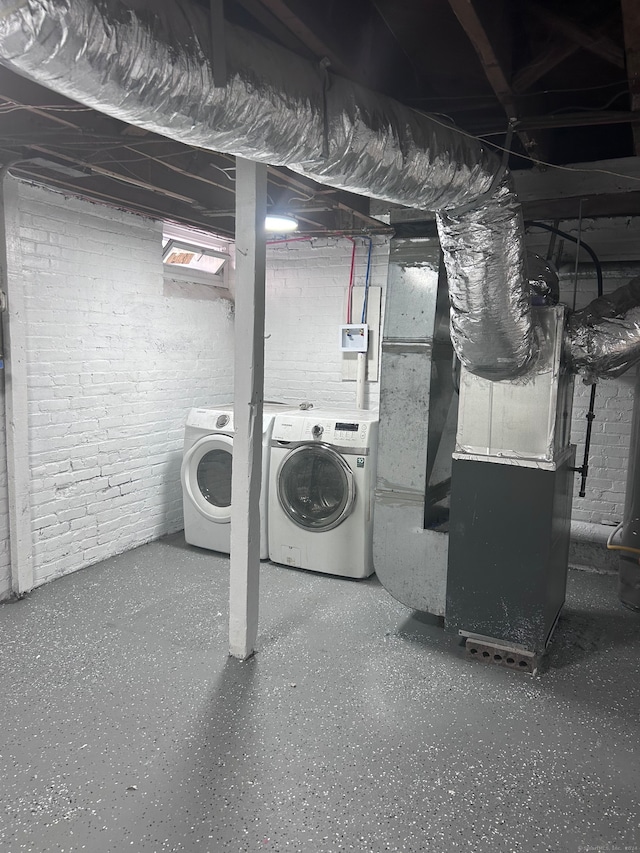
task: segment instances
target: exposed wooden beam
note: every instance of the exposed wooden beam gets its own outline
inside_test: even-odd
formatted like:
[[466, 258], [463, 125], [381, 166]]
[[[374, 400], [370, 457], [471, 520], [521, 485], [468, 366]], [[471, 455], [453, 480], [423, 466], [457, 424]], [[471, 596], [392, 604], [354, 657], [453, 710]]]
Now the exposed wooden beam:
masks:
[[494, 50], [487, 32], [471, 0], [449, 0], [450, 5], [459, 21], [473, 45], [479, 57], [488, 79], [496, 95], [503, 105], [509, 118], [515, 118], [516, 114], [513, 102], [513, 95], [510, 84]]
[[[640, 113], [640, 7], [637, 0], [621, 0], [621, 6], [623, 18], [627, 74], [631, 98], [631, 108], [635, 113]], [[636, 155], [640, 155], [640, 114], [637, 121], [634, 125], [633, 129], [634, 139], [634, 146]]]
[[313, 53], [305, 43], [300, 39], [277, 17], [258, 0], [237, 0], [254, 18], [272, 34], [277, 41], [290, 50], [306, 58], [316, 58]]
[[579, 50], [577, 43], [565, 39], [559, 40], [553, 39], [537, 57], [517, 72], [513, 78], [513, 89], [515, 93], [523, 93], [529, 90], [537, 81], [567, 58]]
[[[60, 144], [76, 145], [100, 143], [107, 149], [109, 143], [130, 146], [144, 155], [150, 154], [158, 159], [182, 152], [186, 154], [192, 152], [204, 169], [213, 166], [225, 167], [233, 163], [233, 158], [211, 152], [202, 152], [198, 149], [151, 134], [134, 141], [130, 134], [123, 138], [122, 131], [129, 126], [93, 110], [89, 110], [70, 100], [0, 67], [0, 103], [23, 105], [28, 113], [38, 117], [40, 122], [50, 122], [51, 132], [46, 137], [50, 137], [57, 128], [60, 132]], [[0, 117], [0, 126], [11, 139], [25, 129], [24, 113], [17, 111]], [[220, 180], [217, 184], [223, 191], [230, 182]], [[34, 126], [33, 135], [37, 140], [39, 126]], [[54, 110], [55, 105], [63, 108], [59, 113]], [[65, 129], [74, 135], [62, 135]], [[166, 168], [172, 168], [168, 159]], [[16, 120], [16, 116], [20, 117], [20, 125]], [[214, 182], [212, 173], [209, 183]], [[200, 178], [205, 177], [201, 169]]]
[[[573, 218], [577, 216], [579, 200], [583, 200], [583, 216], [640, 215], [640, 157], [629, 157], [610, 160], [571, 164], [558, 168], [512, 170], [511, 175], [526, 218]], [[392, 224], [426, 220], [424, 212], [376, 201], [371, 208], [378, 216], [390, 211]]]
[[615, 66], [625, 68], [625, 59], [623, 50], [610, 38], [601, 32], [591, 32], [574, 22], [531, 0], [527, 0], [527, 8], [548, 26], [549, 30], [555, 34], [560, 33], [577, 45], [599, 56]]
[[[521, 93], [528, 91], [534, 83], [582, 47], [579, 43], [566, 37], [552, 35], [551, 39], [541, 53], [515, 74], [512, 83], [514, 92]], [[606, 37], [613, 23], [613, 19], [609, 19], [595, 29], [593, 35], [595, 39], [605, 39], [608, 44], [610, 40]]]
[[554, 211], [576, 211], [578, 199], [585, 199], [582, 215], [607, 215], [603, 211], [615, 211], [620, 214], [624, 211], [631, 215], [640, 212], [640, 158], [631, 157], [604, 161], [571, 164], [562, 168], [516, 170], [512, 172], [517, 194], [528, 216], [533, 208], [537, 216], [542, 215], [541, 211], [546, 211], [550, 217]]
[[319, 59], [326, 58], [330, 61], [332, 70], [341, 75], [348, 77], [353, 77], [353, 71], [333, 48], [325, 37], [321, 37], [318, 33], [302, 20], [300, 16], [295, 14], [284, 0], [261, 0], [264, 6], [307, 47], [312, 54]]
[[[147, 149], [133, 146], [127, 146], [121, 150], [126, 153], [122, 158], [121, 162], [128, 162], [127, 153], [142, 162], [152, 162], [187, 179], [197, 181], [221, 191], [229, 197], [235, 194], [234, 181], [221, 175], [220, 169], [225, 169], [210, 157], [193, 150], [176, 151], [173, 143], [167, 142], [165, 147], [160, 140], [154, 140], [156, 144], [150, 145]], [[179, 164], [187, 158], [189, 167]], [[212, 176], [221, 176], [219, 180], [213, 180]]]
[[127, 186], [100, 176], [90, 176], [81, 182], [32, 166], [27, 163], [21, 163], [11, 168], [11, 173], [29, 180], [33, 180], [62, 191], [66, 193], [158, 219], [170, 219], [207, 230], [213, 230], [225, 236], [233, 237], [234, 233], [233, 213], [227, 213], [222, 219], [209, 216], [198, 210], [192, 205], [169, 199], [159, 194], [132, 186]]
[[[612, 126], [624, 124], [631, 124], [638, 120], [638, 115], [629, 111], [603, 111], [561, 113], [554, 115], [535, 115], [525, 116], [513, 122], [515, 130], [520, 129], [525, 131], [544, 130], [550, 130], [562, 128], [600, 126]], [[482, 122], [467, 123], [467, 128], [480, 137], [492, 137], [504, 134], [504, 126], [501, 122], [487, 120]]]
[[[0, 103], [22, 105], [26, 109], [0, 115], [0, 136], [4, 130], [6, 146], [25, 152], [37, 142], [46, 148], [50, 157], [136, 187], [172, 197], [181, 204], [194, 203], [199, 210], [212, 214], [218, 209], [224, 211], [230, 207], [235, 193], [234, 180], [223, 176], [223, 172], [233, 166], [234, 159], [227, 155], [196, 148], [151, 134], [139, 139], [122, 133], [128, 126], [119, 121], [87, 109], [64, 97], [0, 68]], [[334, 212], [325, 223], [315, 220], [309, 224], [319, 229], [335, 230], [338, 226], [335, 212], [348, 211], [366, 228], [380, 228], [380, 223], [368, 216], [368, 199], [343, 191], [327, 188], [329, 195], [328, 209]], [[269, 167], [269, 184], [289, 189], [294, 196], [300, 192], [311, 195], [319, 190], [319, 185], [287, 171]], [[126, 195], [121, 188], [114, 187], [104, 195], [125, 199]], [[79, 179], [77, 193], [84, 194], [86, 181]], [[140, 211], [146, 213], [155, 206], [146, 204]]]
[[[495, 51], [488, 33], [476, 10], [472, 0], [449, 0], [450, 6], [470, 40], [478, 55], [488, 80], [509, 119], [514, 120], [518, 118], [513, 92], [510, 83]], [[530, 153], [535, 152], [536, 144], [525, 130], [519, 130], [518, 136], [526, 151]]]
[[526, 116], [516, 121], [514, 127], [529, 130], [545, 128], [549, 129], [558, 128], [626, 124], [638, 121], [640, 117], [629, 111], [604, 111], [561, 113], [554, 115]]
[[535, 219], [550, 221], [558, 220], [577, 219], [580, 208], [583, 218], [608, 217], [636, 217], [640, 215], [640, 192], [630, 192], [622, 194], [611, 195], [605, 194], [597, 196], [587, 197], [579, 196], [572, 198], [531, 201], [522, 201], [522, 210], [524, 218], [528, 220]]
[[[109, 166], [96, 163], [90, 150], [76, 149], [71, 153], [51, 145], [30, 145], [24, 150], [23, 159], [36, 158], [50, 161], [50, 167], [40, 163], [40, 170], [44, 169], [44, 174], [56, 173], [56, 163], [61, 163], [67, 168], [81, 171], [73, 180], [81, 193], [91, 175], [105, 178], [162, 197], [177, 205], [176, 209], [190, 208], [201, 213], [205, 220], [219, 208], [228, 208], [233, 201], [235, 189], [222, 195], [220, 190], [209, 185], [186, 174], [178, 174], [148, 158], [140, 157], [141, 162], [135, 162], [135, 158], [123, 156], [132, 152], [121, 148], [114, 152], [114, 159], [108, 160]], [[112, 193], [127, 198], [126, 191], [114, 189]]]
[[318, 185], [297, 175], [293, 175], [286, 170], [279, 169], [275, 167], [268, 167], [268, 173], [271, 179], [279, 179], [285, 183], [305, 192], [314, 191], [326, 194], [335, 209], [351, 214], [363, 223], [362, 227], [380, 229], [380, 222], [369, 215], [369, 198], [360, 196], [345, 191], [323, 186], [323, 190], [318, 190]]

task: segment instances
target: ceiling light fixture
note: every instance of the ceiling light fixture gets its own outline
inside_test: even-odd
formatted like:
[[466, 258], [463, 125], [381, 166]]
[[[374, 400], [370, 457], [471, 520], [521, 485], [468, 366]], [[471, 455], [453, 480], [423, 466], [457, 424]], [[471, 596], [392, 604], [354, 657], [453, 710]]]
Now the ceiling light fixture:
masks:
[[285, 214], [268, 214], [265, 219], [265, 230], [270, 233], [284, 234], [293, 232], [298, 229], [298, 221], [292, 216]]

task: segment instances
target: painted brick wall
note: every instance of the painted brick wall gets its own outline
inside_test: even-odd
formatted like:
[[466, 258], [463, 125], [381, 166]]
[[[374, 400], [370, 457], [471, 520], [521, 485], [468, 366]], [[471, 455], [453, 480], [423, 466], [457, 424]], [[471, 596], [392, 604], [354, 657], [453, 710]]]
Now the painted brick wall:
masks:
[[[228, 301], [214, 300], [203, 285], [173, 287], [162, 280], [160, 226], [150, 220], [62, 196], [39, 187], [20, 184], [21, 227], [28, 337], [31, 463], [36, 584], [89, 564], [181, 527], [181, 493], [179, 477], [184, 418], [191, 405], [215, 405], [232, 397], [233, 351], [233, 315]], [[265, 398], [296, 402], [307, 399], [317, 406], [355, 407], [355, 383], [342, 381], [342, 355], [337, 346], [337, 326], [343, 322], [352, 246], [345, 238], [325, 238], [273, 246], [268, 249], [265, 361]], [[574, 519], [613, 525], [622, 515], [634, 377], [626, 377], [599, 385], [587, 498], [574, 500]], [[0, 483], [0, 597], [8, 587], [6, 528], [6, 484]], [[371, 284], [385, 290], [389, 241], [378, 237], [373, 247]], [[572, 433], [580, 456], [588, 389], [577, 382]], [[634, 260], [614, 223], [607, 232], [613, 241], [609, 256], [600, 244], [604, 260]], [[578, 307], [595, 295], [595, 281], [587, 276], [578, 283]], [[364, 284], [366, 249], [359, 245], [355, 285]], [[605, 276], [605, 291], [610, 291], [631, 276], [619, 272]], [[378, 382], [368, 383], [367, 406], [378, 407]], [[571, 302], [572, 286], [564, 285], [563, 300]]]
[[[350, 276], [352, 243], [344, 238], [322, 238], [307, 242], [293, 242], [270, 246], [267, 253], [266, 337], [265, 346], [265, 399], [293, 402], [310, 401], [317, 407], [337, 406], [341, 408], [355, 408], [355, 381], [342, 381], [342, 354], [338, 347], [338, 327], [345, 322], [345, 298]], [[387, 274], [389, 244], [385, 238], [374, 238], [370, 284], [382, 288], [382, 307]], [[365, 284], [367, 246], [358, 239], [355, 283], [357, 287]], [[379, 382], [368, 382], [365, 403], [371, 409], [378, 408]]]
[[180, 472], [184, 420], [189, 407], [220, 403], [232, 397], [233, 348], [233, 319], [230, 301], [212, 298], [205, 284], [173, 288], [162, 280], [161, 226], [153, 221], [20, 183], [19, 198], [27, 324], [29, 423], [34, 559], [36, 585], [182, 527]]
[[[580, 477], [576, 476], [573, 507], [573, 520], [582, 522], [611, 525], [620, 522], [623, 514], [635, 374], [633, 369], [616, 380], [602, 380], [598, 383], [586, 494], [583, 499], [578, 496]], [[581, 224], [581, 238], [595, 251], [603, 265], [603, 290], [606, 295], [627, 282], [634, 276], [640, 274], [640, 218], [620, 217], [595, 220], [584, 219]], [[577, 376], [572, 423], [572, 442], [577, 445], [577, 465], [582, 464], [590, 388]], [[575, 307], [582, 308], [598, 295], [594, 268], [585, 252], [580, 252]], [[561, 300], [572, 308], [574, 300], [575, 245], [567, 242], [564, 247], [561, 262]], [[550, 236], [544, 232], [531, 230], [527, 241], [529, 246], [545, 256]], [[579, 224], [575, 221], [564, 221], [558, 226], [577, 237]]]
[[[589, 474], [584, 499], [578, 496], [580, 477], [576, 476], [573, 507], [573, 520], [598, 524], [616, 524], [623, 519], [628, 453], [631, 425], [635, 373], [633, 369], [617, 379], [603, 380], [598, 381], [589, 462]], [[572, 442], [577, 445], [577, 465], [582, 465], [588, 408], [591, 386], [584, 384], [580, 377], [576, 377], [572, 426]], [[595, 279], [586, 278], [579, 281], [576, 302], [577, 309], [584, 306], [597, 296], [597, 284]], [[609, 293], [619, 286], [628, 282], [629, 278], [616, 273], [604, 276], [604, 294]], [[573, 305], [573, 284], [564, 282], [561, 290], [563, 302]]]
[[10, 565], [8, 505], [7, 494], [7, 477], [4, 408], [4, 374], [0, 379], [0, 600], [7, 597], [11, 590]]

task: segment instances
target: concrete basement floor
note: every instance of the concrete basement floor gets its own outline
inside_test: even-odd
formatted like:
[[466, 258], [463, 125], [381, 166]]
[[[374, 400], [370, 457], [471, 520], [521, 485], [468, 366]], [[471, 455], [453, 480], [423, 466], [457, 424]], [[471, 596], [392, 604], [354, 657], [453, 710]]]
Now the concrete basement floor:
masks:
[[21, 601], [0, 606], [0, 764], [2, 779], [1, 851], [66, 851], [160, 853], [167, 851], [309, 851], [412, 851], [487, 851], [640, 851], [640, 749], [640, 617], [618, 605], [613, 575], [571, 572], [567, 609], [555, 637], [546, 672], [537, 677], [465, 659], [453, 638], [393, 600], [375, 579], [354, 582], [263, 564], [259, 654], [244, 664], [227, 657], [227, 559], [185, 546], [180, 533], [41, 587]]

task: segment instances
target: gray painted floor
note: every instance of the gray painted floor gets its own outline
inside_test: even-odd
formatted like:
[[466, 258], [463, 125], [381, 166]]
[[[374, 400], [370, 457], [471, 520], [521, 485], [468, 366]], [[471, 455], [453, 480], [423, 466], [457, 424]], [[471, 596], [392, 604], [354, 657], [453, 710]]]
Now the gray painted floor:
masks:
[[618, 606], [613, 576], [572, 572], [567, 612], [557, 631], [547, 671], [538, 678], [465, 659], [453, 639], [391, 599], [375, 579], [354, 582], [263, 564], [259, 653], [245, 664], [227, 658], [227, 560], [183, 545], [181, 534], [149, 545], [36, 590], [23, 601], [0, 606], [0, 767], [3, 778], [0, 850], [117, 852], [210, 851], [475, 851], [640, 851], [639, 809], [640, 747], [639, 702], [640, 617]]

